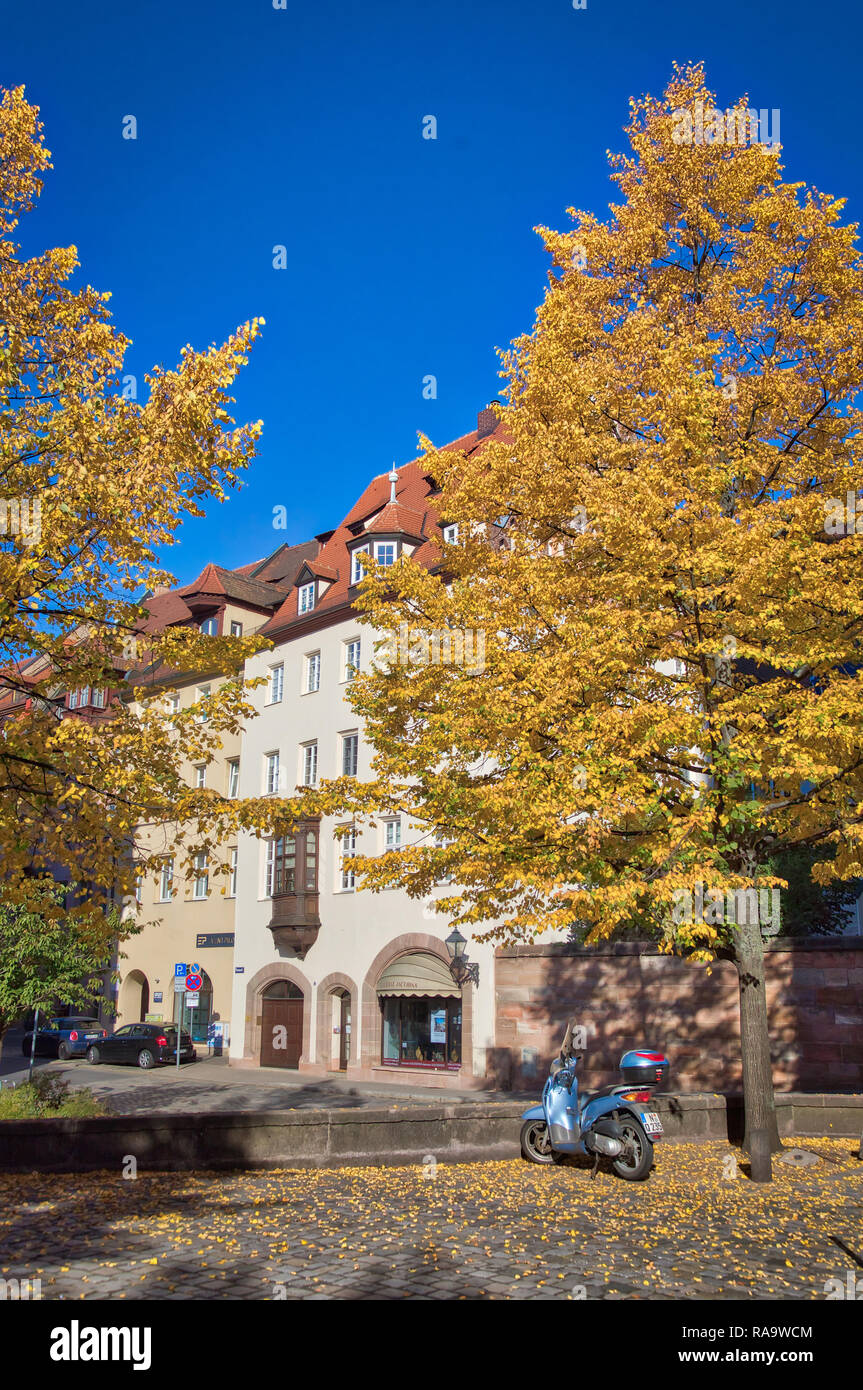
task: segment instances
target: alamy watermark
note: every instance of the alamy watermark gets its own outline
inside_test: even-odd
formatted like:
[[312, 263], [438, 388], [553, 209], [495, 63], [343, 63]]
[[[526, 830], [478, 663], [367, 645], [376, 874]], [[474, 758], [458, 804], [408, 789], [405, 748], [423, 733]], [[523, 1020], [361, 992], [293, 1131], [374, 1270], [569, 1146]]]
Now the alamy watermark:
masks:
[[778, 108], [757, 110], [740, 107], [721, 110], [697, 102], [692, 110], [681, 108], [672, 112], [673, 127], [672, 138], [675, 144], [689, 145], [716, 144], [741, 147], [753, 144], [762, 144], [772, 148], [780, 144], [780, 112]]
[[699, 883], [693, 888], [677, 888], [672, 895], [672, 921], [678, 925], [684, 923], [688, 925], [700, 922], [711, 925], [759, 925], [763, 936], [775, 936], [780, 932], [781, 920], [780, 889], [776, 887], [757, 890], [755, 888], [728, 890]]
[[858, 1277], [853, 1270], [848, 1269], [844, 1281], [839, 1278], [830, 1278], [825, 1281], [823, 1288], [827, 1301], [836, 1300], [863, 1301], [863, 1277]]
[[485, 631], [456, 628], [432, 629], [412, 628], [404, 621], [397, 630], [388, 633], [378, 649], [379, 659], [406, 666], [415, 665], [423, 666], [434, 665], [463, 666], [469, 674], [478, 674], [485, 670]]
[[858, 496], [857, 492], [849, 490], [846, 494], [845, 502], [838, 498], [829, 498], [824, 501], [825, 515], [824, 531], [829, 535], [846, 535], [863, 534], [863, 497]]
[[41, 1278], [29, 1278], [0, 1278], [0, 1301], [42, 1300]]
[[17, 498], [0, 498], [0, 536], [20, 536], [26, 545], [32, 546], [41, 540], [41, 501], [40, 497], [32, 498], [21, 497]]

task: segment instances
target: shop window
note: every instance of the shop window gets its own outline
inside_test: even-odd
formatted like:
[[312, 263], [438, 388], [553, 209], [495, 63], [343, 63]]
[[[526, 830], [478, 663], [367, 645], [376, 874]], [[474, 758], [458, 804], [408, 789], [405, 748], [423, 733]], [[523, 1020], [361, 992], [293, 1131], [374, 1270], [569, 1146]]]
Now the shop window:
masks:
[[462, 1007], [460, 998], [428, 997], [388, 997], [381, 998], [382, 1016], [382, 1061], [384, 1065], [419, 1068], [458, 1069], [461, 1063], [462, 1029]]

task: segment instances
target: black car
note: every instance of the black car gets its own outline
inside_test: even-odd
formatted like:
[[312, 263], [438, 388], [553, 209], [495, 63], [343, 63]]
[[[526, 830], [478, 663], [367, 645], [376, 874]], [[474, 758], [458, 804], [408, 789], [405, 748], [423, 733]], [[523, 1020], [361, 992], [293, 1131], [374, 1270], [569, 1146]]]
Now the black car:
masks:
[[[106, 1035], [105, 1029], [98, 1019], [86, 1017], [59, 1016], [51, 1019], [36, 1030], [35, 1056], [54, 1056], [65, 1062], [74, 1056], [83, 1056], [92, 1042], [103, 1039]], [[31, 1054], [33, 1031], [29, 1030], [22, 1039], [22, 1054], [28, 1058]]]
[[[88, 1047], [86, 1057], [91, 1064], [105, 1063], [134, 1064], [145, 1070], [162, 1063], [176, 1063], [177, 1047], [176, 1026], [156, 1023], [137, 1023], [123, 1026], [111, 1035]], [[196, 1052], [189, 1034], [183, 1030], [181, 1034], [180, 1061], [196, 1061]]]

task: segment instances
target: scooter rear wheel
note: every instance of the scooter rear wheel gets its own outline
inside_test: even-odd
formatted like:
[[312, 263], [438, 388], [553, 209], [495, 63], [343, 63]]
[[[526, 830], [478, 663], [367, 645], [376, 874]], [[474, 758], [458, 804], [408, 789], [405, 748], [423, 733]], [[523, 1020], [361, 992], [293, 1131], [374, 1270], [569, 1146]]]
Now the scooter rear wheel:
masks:
[[626, 1146], [624, 1153], [612, 1162], [613, 1170], [622, 1178], [640, 1182], [648, 1177], [654, 1162], [653, 1148], [641, 1124], [631, 1115], [622, 1115], [619, 1120], [621, 1135]]
[[521, 1149], [523, 1157], [534, 1163], [550, 1164], [555, 1161], [548, 1132], [548, 1127], [545, 1121], [533, 1119], [525, 1122], [521, 1130]]

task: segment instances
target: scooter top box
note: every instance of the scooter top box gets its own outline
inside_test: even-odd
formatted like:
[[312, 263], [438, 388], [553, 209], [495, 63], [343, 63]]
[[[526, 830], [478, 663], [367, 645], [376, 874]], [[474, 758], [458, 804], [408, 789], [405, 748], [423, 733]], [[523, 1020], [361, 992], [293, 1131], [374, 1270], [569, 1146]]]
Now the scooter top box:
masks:
[[669, 1062], [664, 1055], [650, 1049], [639, 1049], [626, 1052], [622, 1057], [620, 1063], [620, 1072], [624, 1082], [639, 1084], [652, 1087], [661, 1086], [667, 1079], [669, 1071]]

